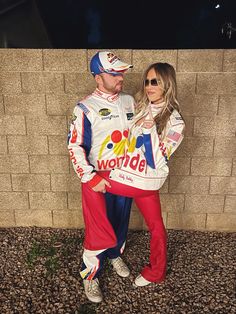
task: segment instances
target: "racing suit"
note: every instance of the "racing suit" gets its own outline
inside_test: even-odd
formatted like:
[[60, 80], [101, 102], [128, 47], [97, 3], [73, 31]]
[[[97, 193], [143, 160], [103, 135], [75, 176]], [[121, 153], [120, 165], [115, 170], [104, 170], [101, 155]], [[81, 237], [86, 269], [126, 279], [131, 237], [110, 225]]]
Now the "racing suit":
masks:
[[[96, 186], [101, 179], [97, 174], [98, 171], [107, 171], [121, 166], [124, 155], [125, 147], [128, 136], [128, 129], [134, 114], [134, 101], [133, 97], [122, 92], [114, 95], [104, 93], [97, 89], [92, 94], [85, 98], [75, 106], [72, 118], [68, 139], [68, 148], [73, 167], [76, 173], [81, 180], [82, 184], [82, 204], [85, 227], [83, 262], [81, 274], [82, 278], [87, 279], [93, 279], [97, 277], [102, 267], [105, 257], [114, 258], [118, 257], [123, 251], [127, 234], [132, 199], [107, 193], [105, 194], [106, 202], [104, 205], [104, 210], [100, 211], [97, 202], [91, 202], [92, 198], [92, 194], [105, 196], [101, 193], [95, 192], [91, 188]], [[85, 185], [88, 189], [88, 193], [85, 192]]]
[[[160, 282], [165, 280], [167, 259], [167, 239], [166, 232], [161, 213], [161, 205], [158, 191], [166, 179], [169, 172], [167, 162], [172, 154], [180, 144], [183, 138], [184, 122], [180, 114], [175, 109], [171, 115], [161, 136], [157, 135], [156, 125], [149, 129], [135, 124], [139, 117], [137, 115], [129, 132], [129, 139], [126, 143], [125, 157], [120, 168], [109, 171], [98, 172], [98, 174], [109, 182], [111, 187], [106, 186], [106, 190], [114, 194], [132, 197], [142, 214], [144, 218], [151, 235], [150, 240], [150, 263], [142, 269], [141, 273], [144, 278], [151, 282]], [[95, 202], [99, 208], [98, 212], [104, 212], [105, 214], [106, 209], [104, 197], [102, 193], [91, 192], [88, 184], [83, 184], [83, 193], [88, 196], [88, 205], [92, 206]], [[154, 116], [161, 111], [163, 103], [158, 106], [150, 105], [149, 108]], [[90, 259], [90, 269], [92, 274], [97, 265], [97, 260]], [[148, 112], [144, 112], [140, 114], [146, 119]]]

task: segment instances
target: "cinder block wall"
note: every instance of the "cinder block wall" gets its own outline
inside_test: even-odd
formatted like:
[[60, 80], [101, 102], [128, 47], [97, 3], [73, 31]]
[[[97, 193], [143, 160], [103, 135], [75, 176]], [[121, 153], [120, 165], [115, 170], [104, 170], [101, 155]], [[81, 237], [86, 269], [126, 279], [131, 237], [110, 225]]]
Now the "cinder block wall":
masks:
[[[73, 171], [68, 156], [66, 144], [69, 119], [76, 101], [91, 92], [96, 87], [88, 69], [89, 61], [95, 50], [60, 50], [0, 49], [0, 227], [25, 226], [60, 227], [83, 227], [81, 208], [80, 183]], [[170, 162], [170, 176], [161, 191], [161, 199], [165, 224], [169, 228], [227, 231], [236, 231], [236, 136], [235, 132], [236, 120], [236, 50], [114, 50], [120, 57], [134, 65], [134, 69], [126, 76], [124, 90], [132, 94], [138, 90], [141, 73], [148, 64], [159, 61], [171, 63], [177, 70], [178, 92], [183, 114], [187, 123], [186, 136], [183, 143]], [[146, 226], [134, 205], [129, 228], [142, 229]]]

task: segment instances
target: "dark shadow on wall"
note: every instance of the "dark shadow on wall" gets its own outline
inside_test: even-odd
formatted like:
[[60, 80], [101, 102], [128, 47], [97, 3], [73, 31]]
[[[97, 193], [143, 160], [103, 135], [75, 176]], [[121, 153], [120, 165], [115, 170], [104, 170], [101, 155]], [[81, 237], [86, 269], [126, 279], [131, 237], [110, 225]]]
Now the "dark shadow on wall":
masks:
[[182, 0], [171, 0], [167, 1], [155, 0], [144, 1], [128, 0], [121, 0], [113, 3], [107, 0], [100, 1], [96, 0], [0, 0], [0, 47], [39, 48], [84, 49], [193, 49], [201, 48], [206, 49], [236, 48], [236, 0], [200, 0], [196, 1]]
[[45, 27], [40, 15], [37, 7], [34, 0], [0, 0], [0, 48], [52, 48], [51, 42], [49, 38]]

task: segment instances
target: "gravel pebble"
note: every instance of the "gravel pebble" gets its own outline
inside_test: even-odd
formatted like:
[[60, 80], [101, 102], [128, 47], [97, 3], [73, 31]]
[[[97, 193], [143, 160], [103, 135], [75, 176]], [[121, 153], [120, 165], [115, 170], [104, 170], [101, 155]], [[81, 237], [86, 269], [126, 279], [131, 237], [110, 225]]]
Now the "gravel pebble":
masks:
[[107, 313], [151, 314], [184, 313], [215, 313], [219, 314], [236, 313], [235, 282], [236, 258], [235, 259], [236, 233], [207, 232], [179, 230], [168, 230], [168, 268], [166, 280], [160, 284], [153, 284], [142, 288], [133, 286], [133, 281], [143, 266], [148, 263], [149, 253], [149, 233], [145, 231], [129, 231], [124, 258], [131, 271], [129, 278], [120, 278], [113, 270], [111, 265], [106, 261], [104, 271], [100, 281], [100, 285], [104, 295], [104, 301], [99, 304], [93, 304], [87, 300], [83, 290], [82, 281], [79, 275], [82, 251], [83, 235], [83, 230], [29, 227], [25, 228], [12, 228], [0, 229], [1, 248], [0, 253], [0, 314], [15, 314], [54, 313], [58, 314]]

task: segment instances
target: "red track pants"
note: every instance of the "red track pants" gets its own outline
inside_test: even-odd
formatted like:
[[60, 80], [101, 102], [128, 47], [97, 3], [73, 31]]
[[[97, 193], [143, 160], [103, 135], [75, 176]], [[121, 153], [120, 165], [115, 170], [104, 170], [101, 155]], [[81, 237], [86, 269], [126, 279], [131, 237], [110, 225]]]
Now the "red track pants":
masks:
[[[106, 187], [107, 192], [114, 194], [130, 197], [132, 197], [143, 216], [150, 233], [150, 261], [148, 265], [144, 267], [141, 273], [144, 278], [152, 282], [160, 282], [165, 279], [167, 259], [167, 239], [165, 227], [163, 223], [161, 212], [161, 206], [158, 191], [143, 190], [132, 187], [113, 181], [109, 179], [109, 172], [101, 172], [98, 174], [111, 183], [111, 188]], [[88, 250], [100, 250], [116, 246], [116, 237], [113, 229], [107, 217], [106, 210], [105, 198], [103, 193], [95, 192], [85, 183], [82, 184], [83, 206], [83, 211], [85, 223], [85, 236], [84, 247]]]

